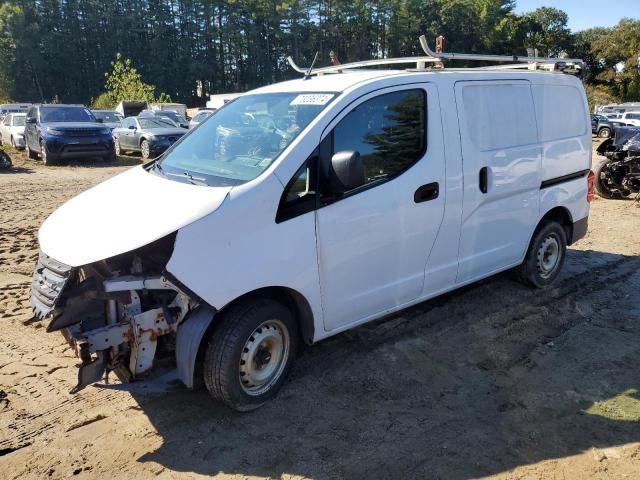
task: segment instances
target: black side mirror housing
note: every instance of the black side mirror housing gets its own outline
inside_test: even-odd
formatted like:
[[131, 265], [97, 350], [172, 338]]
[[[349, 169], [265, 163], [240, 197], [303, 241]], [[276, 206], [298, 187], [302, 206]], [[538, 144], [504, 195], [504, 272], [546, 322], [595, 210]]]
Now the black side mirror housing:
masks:
[[103, 123], [103, 119], [102, 118], [98, 118], [96, 119], [98, 123]]
[[36, 122], [36, 118], [34, 117], [27, 117], [25, 121], [29, 124], [35, 124]]
[[136, 130], [136, 127], [132, 125], [131, 125], [127, 128], [130, 130]]
[[329, 181], [331, 192], [341, 194], [359, 187], [365, 184], [365, 176], [364, 165], [358, 151], [345, 150], [335, 153], [331, 160], [330, 177]]

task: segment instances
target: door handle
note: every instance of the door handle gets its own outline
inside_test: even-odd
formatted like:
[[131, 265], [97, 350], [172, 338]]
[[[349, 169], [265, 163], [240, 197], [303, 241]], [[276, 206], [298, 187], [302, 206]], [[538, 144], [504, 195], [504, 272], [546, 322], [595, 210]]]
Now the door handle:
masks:
[[414, 195], [414, 199], [415, 203], [419, 203], [436, 199], [439, 195], [439, 185], [436, 181], [432, 183], [426, 184], [419, 187], [416, 191]]
[[484, 194], [486, 194], [488, 190], [488, 167], [482, 167], [479, 172], [479, 187], [480, 191]]

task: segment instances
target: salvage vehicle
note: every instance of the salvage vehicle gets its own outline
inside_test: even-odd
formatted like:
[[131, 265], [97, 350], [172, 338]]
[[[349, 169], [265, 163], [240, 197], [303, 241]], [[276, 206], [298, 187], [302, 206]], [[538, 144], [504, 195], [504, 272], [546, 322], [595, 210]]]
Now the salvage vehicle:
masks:
[[215, 109], [201, 109], [193, 116], [189, 122], [188, 127], [190, 129], [194, 128], [204, 121], [215, 112]]
[[143, 158], [148, 159], [156, 156], [162, 153], [185, 134], [187, 130], [177, 126], [169, 120], [165, 120], [153, 114], [148, 116], [129, 117], [124, 119], [121, 126], [113, 130], [115, 153], [119, 156], [122, 152], [129, 151], [140, 151]]
[[[61, 331], [81, 360], [75, 392], [113, 372], [122, 380], [145, 378], [158, 364], [174, 361], [178, 377], [189, 389], [201, 377], [211, 395], [235, 410], [252, 410], [276, 395], [302, 343], [310, 344], [511, 268], [526, 284], [542, 289], [554, 283], [563, 268], [567, 247], [586, 235], [593, 180], [588, 106], [581, 82], [573, 76], [529, 70], [532, 61], [552, 65], [561, 60], [506, 56], [462, 55], [470, 60], [518, 62], [513, 69], [450, 69], [441, 67], [451, 54], [433, 53], [424, 42], [425, 57], [374, 60], [314, 69], [290, 64], [305, 77], [264, 87], [241, 95], [169, 148], [161, 158], [118, 175], [70, 200], [46, 219], [39, 232], [40, 253], [30, 296], [37, 318], [50, 318], [47, 331]], [[355, 70], [385, 64], [414, 63], [414, 70]]]
[[25, 125], [26, 113], [8, 113], [0, 124], [0, 139], [2, 143], [11, 145], [15, 149], [24, 149], [25, 147], [24, 133]]
[[112, 129], [112, 130], [120, 126], [124, 117], [118, 112], [114, 110], [92, 109], [91, 111], [98, 121], [99, 122]]
[[96, 118], [85, 105], [37, 104], [29, 109], [26, 115], [25, 126], [25, 142], [27, 154], [30, 159], [36, 159], [39, 155], [44, 165], [50, 165], [58, 161], [77, 158], [87, 159], [94, 157], [98, 157], [106, 161], [114, 160], [113, 143], [111, 129], [99, 123]]
[[609, 199], [620, 199], [633, 194], [640, 197], [640, 127], [616, 127], [614, 138], [608, 139], [597, 148], [597, 153], [608, 159], [600, 163], [595, 169], [595, 190], [601, 197]]

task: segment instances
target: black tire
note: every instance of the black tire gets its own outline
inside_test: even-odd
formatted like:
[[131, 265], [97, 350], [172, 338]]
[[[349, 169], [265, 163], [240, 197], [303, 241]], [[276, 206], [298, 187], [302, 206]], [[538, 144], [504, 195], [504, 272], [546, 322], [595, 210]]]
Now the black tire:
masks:
[[[561, 271], [565, 261], [566, 256], [567, 238], [565, 229], [558, 222], [551, 221], [537, 229], [531, 241], [523, 263], [516, 270], [519, 280], [528, 285], [538, 288], [543, 288], [553, 283]], [[549, 253], [549, 249], [553, 250], [553, 248], [558, 248], [555, 252], [556, 258], [552, 258], [553, 252]]]
[[32, 151], [27, 143], [26, 147], [27, 155], [29, 159], [33, 160], [37, 159], [37, 155], [36, 152]]
[[603, 171], [604, 167], [609, 163], [605, 161], [597, 165], [594, 170], [594, 187], [599, 196], [606, 199], [620, 199], [624, 197], [623, 193], [616, 190], [612, 190], [609, 186], [607, 180], [602, 177], [607, 175]]
[[598, 132], [598, 137], [603, 138], [609, 138], [611, 135], [611, 129], [608, 127], [602, 127]]
[[49, 156], [46, 146], [45, 142], [41, 140], [40, 143], [41, 153], [40, 153], [43, 165], [48, 166], [50, 166], [54, 164], [54, 163]]
[[[275, 396], [282, 385], [298, 348], [298, 330], [296, 321], [290, 310], [278, 302], [265, 298], [251, 300], [232, 307], [229, 311], [225, 312], [210, 338], [206, 349], [203, 367], [204, 382], [211, 396], [238, 411], [250, 411], [256, 409]], [[262, 385], [253, 380], [260, 374], [268, 374], [271, 369], [274, 373], [266, 379]], [[276, 341], [279, 334], [283, 340], [283, 345], [279, 354]]]
[[112, 151], [111, 152], [101, 158], [103, 162], [110, 163], [114, 163], [116, 160], [116, 153]]
[[10, 143], [13, 149], [17, 149], [14, 138], [15, 137], [11, 136], [10, 141]]
[[145, 139], [143, 140], [142, 140], [140, 145], [141, 153], [142, 156], [145, 160], [151, 158], [151, 156], [150, 143]]

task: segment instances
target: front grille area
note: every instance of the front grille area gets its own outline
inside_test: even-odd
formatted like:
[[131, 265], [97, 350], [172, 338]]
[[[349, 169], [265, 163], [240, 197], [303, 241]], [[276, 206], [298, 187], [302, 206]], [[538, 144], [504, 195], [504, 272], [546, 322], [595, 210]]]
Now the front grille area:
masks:
[[30, 297], [30, 302], [34, 310], [35, 316], [39, 319], [43, 319], [54, 310], [64, 288], [74, 272], [74, 268], [57, 261], [40, 251], [36, 269], [34, 273]]
[[76, 136], [85, 137], [102, 135], [102, 131], [97, 129], [66, 129], [62, 132], [67, 136]]

